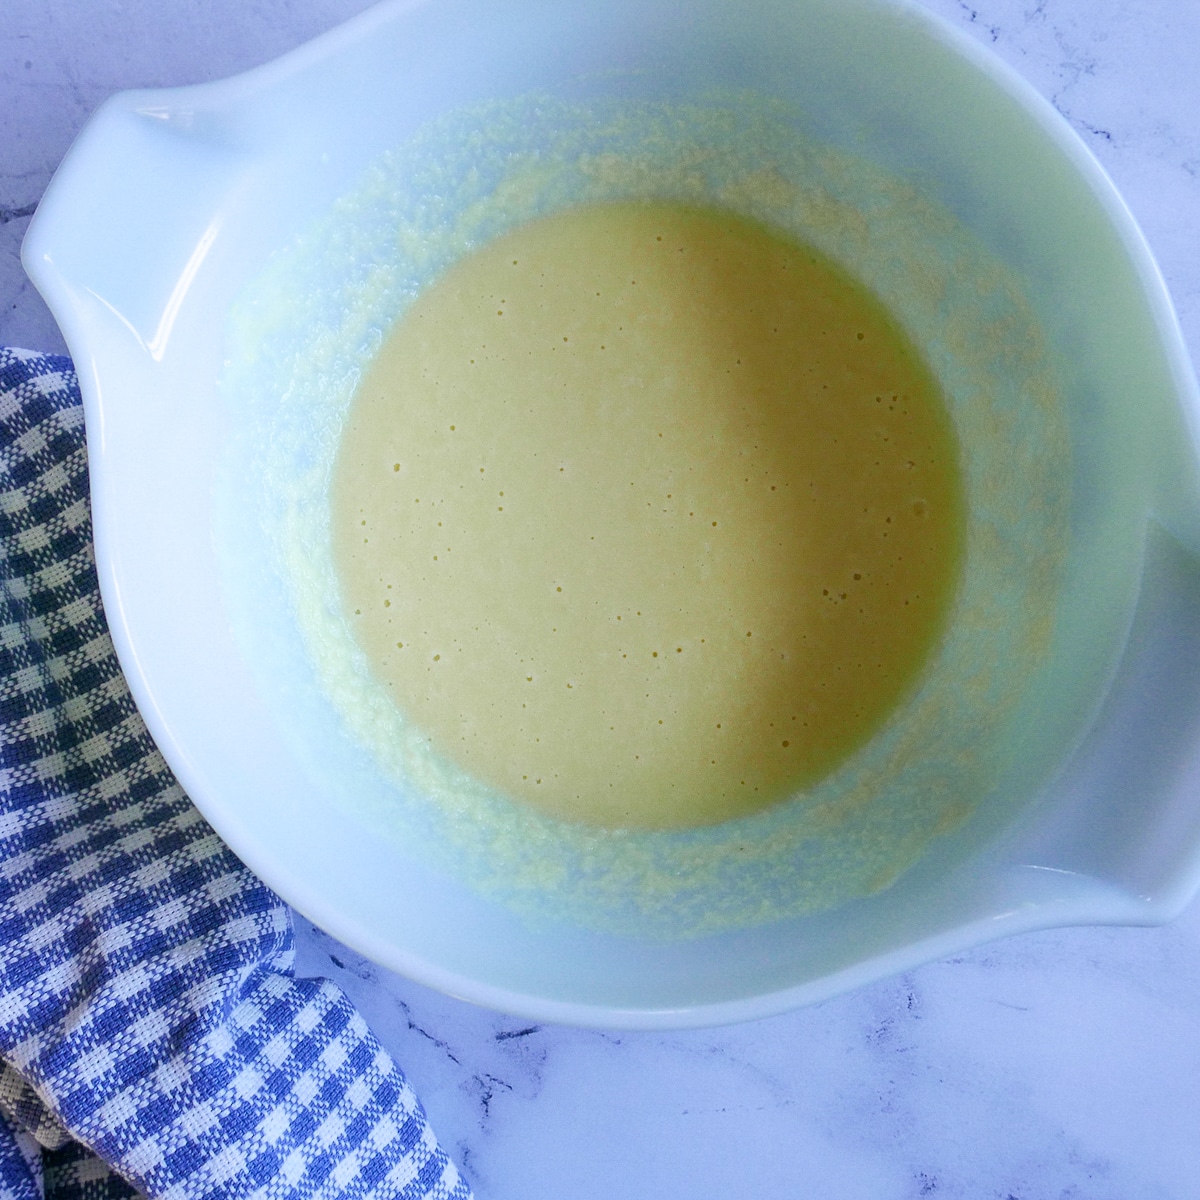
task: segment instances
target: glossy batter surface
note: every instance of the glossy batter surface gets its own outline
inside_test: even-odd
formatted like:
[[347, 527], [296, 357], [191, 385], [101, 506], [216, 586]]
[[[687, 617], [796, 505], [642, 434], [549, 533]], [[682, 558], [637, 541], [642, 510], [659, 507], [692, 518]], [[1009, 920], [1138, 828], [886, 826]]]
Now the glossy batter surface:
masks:
[[507, 795], [569, 819], [616, 827], [665, 828], [714, 823], [758, 809], [825, 775], [873, 733], [917, 677], [944, 625], [962, 564], [964, 508], [957, 441], [935, 380], [886, 311], [864, 288], [815, 252], [729, 213], [660, 204], [619, 203], [581, 207], [530, 223], [467, 256], [419, 296], [390, 333], [356, 395], [335, 465], [332, 493], [333, 543], [345, 610], [356, 638], [403, 713], [428, 736], [432, 749]]

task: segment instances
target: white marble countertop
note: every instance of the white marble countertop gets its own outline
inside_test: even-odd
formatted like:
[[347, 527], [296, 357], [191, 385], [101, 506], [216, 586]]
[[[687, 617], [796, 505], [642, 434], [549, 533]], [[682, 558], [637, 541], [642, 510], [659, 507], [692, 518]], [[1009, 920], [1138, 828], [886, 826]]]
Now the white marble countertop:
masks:
[[[349, 992], [418, 1088], [440, 1137], [484, 1200], [796, 1200], [907, 1200], [929, 1196], [944, 1200], [1197, 1200], [1200, 1196], [1200, 903], [1164, 929], [1068, 929], [1009, 939], [787, 1016], [711, 1031], [614, 1035], [523, 1023], [446, 998], [391, 975], [301, 921], [301, 969], [331, 976]], [[19, 241], [50, 175], [89, 113], [113, 90], [212, 80], [268, 59], [367, 6], [350, 0], [5, 0], [0, 25], [0, 343], [61, 352], [63, 340], [18, 264]], [[1173, 295], [1194, 361], [1200, 352], [1200, 4], [1186, 0], [925, 0], [929, 7], [996, 51], [1056, 105], [1110, 172], [1149, 239]]]

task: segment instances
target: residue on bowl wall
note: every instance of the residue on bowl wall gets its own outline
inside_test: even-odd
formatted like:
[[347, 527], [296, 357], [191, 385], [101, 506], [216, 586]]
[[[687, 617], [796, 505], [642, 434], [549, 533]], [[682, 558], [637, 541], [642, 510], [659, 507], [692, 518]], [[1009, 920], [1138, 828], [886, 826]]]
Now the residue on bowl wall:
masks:
[[[866, 161], [810, 142], [779, 105], [739, 94], [687, 104], [610, 101], [571, 103], [535, 96], [451, 114], [384, 158], [323, 222], [277, 259], [239, 302], [229, 329], [230, 364], [222, 386], [237, 431], [220, 488], [217, 540], [238, 638], [298, 750], [331, 797], [407, 849], [528, 915], [653, 936], [689, 936], [817, 911], [884, 888], [989, 795], [1015, 753], [1013, 716], [1048, 640], [1067, 537], [1069, 454], [1056, 383], [1036, 322], [1015, 279], [946, 211]], [[948, 628], [922, 678], [870, 741], [830, 774], [773, 808], [705, 829], [607, 830], [558, 819], [504, 798], [435, 755], [373, 675], [342, 613], [331, 542], [328, 484], [351, 398], [390, 328], [423, 288], [471, 250], [530, 220], [577, 205], [631, 200], [723, 209], [812, 245], [872, 290], [922, 352], [943, 390], [962, 448], [967, 507], [965, 569]]]

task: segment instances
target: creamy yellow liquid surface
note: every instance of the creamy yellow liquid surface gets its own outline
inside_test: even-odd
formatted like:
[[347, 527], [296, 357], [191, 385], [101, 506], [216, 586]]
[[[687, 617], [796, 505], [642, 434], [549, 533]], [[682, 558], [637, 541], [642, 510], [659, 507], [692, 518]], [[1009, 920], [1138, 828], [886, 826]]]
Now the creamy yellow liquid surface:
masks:
[[756, 810], [825, 775], [873, 733], [918, 675], [943, 627], [963, 561], [964, 503], [956, 438], [936, 382], [886, 311], [866, 290], [814, 251], [728, 213], [662, 204], [619, 203], [578, 208], [525, 225], [464, 258], [418, 297], [386, 339], [356, 396], [335, 464], [331, 531], [346, 616], [375, 673], [435, 751], [501, 792], [568, 819], [615, 827], [666, 828], [715, 823]]

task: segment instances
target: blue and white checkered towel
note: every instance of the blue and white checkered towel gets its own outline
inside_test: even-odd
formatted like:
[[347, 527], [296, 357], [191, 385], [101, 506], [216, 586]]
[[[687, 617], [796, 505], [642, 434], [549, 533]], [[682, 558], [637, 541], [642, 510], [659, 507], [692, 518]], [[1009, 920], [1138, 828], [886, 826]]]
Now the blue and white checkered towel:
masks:
[[294, 978], [290, 911], [223, 846], [174, 780], [138, 716], [113, 652], [100, 602], [91, 545], [85, 444], [79, 393], [70, 361], [0, 348], [0, 1200], [112, 1200], [141, 1194], [165, 1200], [352, 1200], [469, 1200], [470, 1191], [438, 1145], [410, 1085], [340, 990], [326, 980]]

